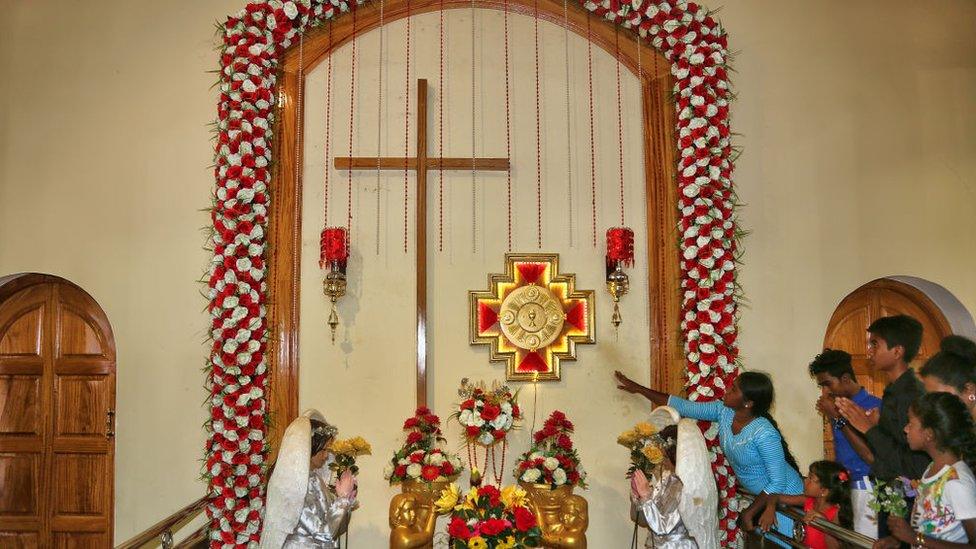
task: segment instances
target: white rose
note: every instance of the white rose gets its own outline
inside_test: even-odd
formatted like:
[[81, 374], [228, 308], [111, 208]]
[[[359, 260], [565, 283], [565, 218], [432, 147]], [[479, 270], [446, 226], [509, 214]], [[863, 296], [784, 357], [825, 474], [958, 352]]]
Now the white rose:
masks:
[[503, 429], [510, 416], [504, 415], [500, 415], [490, 422], [493, 429]]
[[443, 454], [437, 453], [429, 455], [427, 460], [429, 464], [437, 466], [441, 466], [445, 459]]
[[298, 9], [294, 2], [290, 1], [285, 2], [282, 8], [286, 16], [290, 19], [294, 19], [298, 14]]
[[503, 402], [500, 407], [503, 414], [511, 414], [512, 410], [512, 405], [508, 402]]
[[534, 469], [529, 469], [525, 471], [522, 476], [522, 480], [526, 482], [536, 482], [541, 476], [540, 470], [532, 468]]
[[545, 468], [551, 471], [557, 469], [559, 465], [559, 461], [554, 457], [545, 457], [543, 464]]
[[384, 479], [389, 479], [392, 477], [394, 470], [395, 469], [393, 464], [392, 463], [388, 463], [384, 468], [383, 473]]
[[480, 415], [477, 415], [473, 416], [471, 424], [475, 426], [480, 428], [481, 427], [485, 424], [485, 420]]
[[490, 432], [486, 432], [479, 435], [478, 441], [482, 444], [486, 446], [494, 442], [494, 436]]
[[556, 485], [564, 485], [567, 481], [567, 475], [563, 468], [558, 468], [553, 471], [553, 480]]
[[463, 410], [460, 414], [458, 419], [461, 424], [466, 426], [471, 424], [472, 416], [472, 410]]
[[421, 475], [422, 469], [421, 465], [417, 463], [412, 463], [407, 466], [406, 473], [408, 478], [417, 478]]

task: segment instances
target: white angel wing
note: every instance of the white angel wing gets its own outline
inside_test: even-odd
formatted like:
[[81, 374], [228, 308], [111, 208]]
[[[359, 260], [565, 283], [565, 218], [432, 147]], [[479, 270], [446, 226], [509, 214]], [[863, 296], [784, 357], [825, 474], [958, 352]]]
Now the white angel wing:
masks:
[[710, 463], [709, 455], [702, 433], [694, 420], [685, 418], [678, 421], [678, 434], [676, 452], [676, 472], [684, 486], [679, 507], [679, 512], [688, 531], [695, 539], [700, 549], [718, 549], [718, 498], [717, 489]]
[[668, 426], [677, 424], [680, 419], [680, 416], [676, 410], [668, 406], [657, 406], [651, 413], [649, 417], [648, 422], [655, 426], [659, 430], [660, 430]]
[[311, 434], [311, 418], [322, 420], [321, 414], [314, 410], [308, 410], [289, 425], [283, 436], [274, 470], [268, 485], [264, 520], [260, 545], [260, 549], [282, 549], [285, 539], [297, 526], [307, 492], [310, 468]]

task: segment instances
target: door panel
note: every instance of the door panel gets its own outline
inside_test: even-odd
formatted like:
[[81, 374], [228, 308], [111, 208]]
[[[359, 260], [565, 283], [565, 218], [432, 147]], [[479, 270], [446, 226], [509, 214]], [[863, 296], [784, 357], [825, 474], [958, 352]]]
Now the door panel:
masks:
[[[848, 295], [838, 306], [829, 322], [824, 341], [824, 347], [844, 350], [852, 355], [852, 364], [858, 381], [871, 393], [880, 397], [888, 381], [882, 372], [874, 371], [866, 358], [866, 328], [879, 317], [906, 314], [919, 320], [923, 326], [923, 337], [918, 356], [911, 363], [916, 369], [938, 350], [941, 339], [952, 332], [949, 323], [941, 311], [924, 293], [904, 283], [884, 279], [880, 279], [865, 285]], [[832, 434], [829, 424], [825, 422], [823, 431], [825, 456], [830, 459], [834, 457]]]
[[112, 544], [114, 452], [112, 424], [115, 398], [115, 349], [111, 328], [100, 306], [83, 290], [58, 277], [31, 274], [6, 279], [0, 286], [0, 487], [0, 547], [106, 547]]

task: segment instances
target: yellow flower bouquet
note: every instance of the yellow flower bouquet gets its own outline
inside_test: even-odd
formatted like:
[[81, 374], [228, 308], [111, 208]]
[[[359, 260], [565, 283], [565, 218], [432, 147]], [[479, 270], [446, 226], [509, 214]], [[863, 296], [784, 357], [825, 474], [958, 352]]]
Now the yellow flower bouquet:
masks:
[[636, 470], [640, 470], [649, 476], [665, 459], [667, 449], [674, 445], [674, 438], [663, 436], [654, 425], [647, 422], [641, 422], [618, 436], [617, 443], [629, 449], [631, 456], [631, 464], [628, 470], [628, 476], [632, 475]]
[[348, 469], [354, 474], [358, 474], [359, 469], [356, 463], [356, 458], [363, 455], [371, 455], [371, 446], [362, 436], [357, 436], [349, 439], [339, 440], [332, 442], [329, 448], [335, 459], [329, 465], [330, 469], [334, 472], [334, 478], [338, 478], [342, 473]]

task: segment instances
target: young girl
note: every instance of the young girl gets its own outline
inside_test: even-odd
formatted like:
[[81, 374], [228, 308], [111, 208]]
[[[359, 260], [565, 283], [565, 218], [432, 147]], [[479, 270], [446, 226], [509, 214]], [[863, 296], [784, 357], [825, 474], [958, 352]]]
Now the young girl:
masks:
[[874, 548], [884, 549], [898, 547], [899, 542], [932, 549], [959, 548], [976, 548], [976, 478], [973, 473], [976, 462], [976, 434], [972, 417], [961, 400], [953, 394], [942, 392], [925, 394], [910, 406], [905, 432], [911, 449], [925, 451], [932, 459], [919, 482], [918, 491], [911, 517], [911, 526], [901, 517], [891, 517], [888, 522], [892, 535], [875, 543]]
[[762, 530], [767, 531], [776, 524], [776, 504], [781, 503], [802, 507], [805, 513], [804, 521], [807, 525], [805, 532], [804, 545], [814, 549], [836, 549], [841, 547], [841, 542], [809, 524], [813, 519], [818, 517], [848, 528], [852, 526], [852, 511], [849, 473], [839, 463], [831, 461], [817, 461], [810, 465], [808, 474], [804, 480], [804, 490], [802, 495], [773, 494], [768, 497], [765, 509], [758, 523]]

